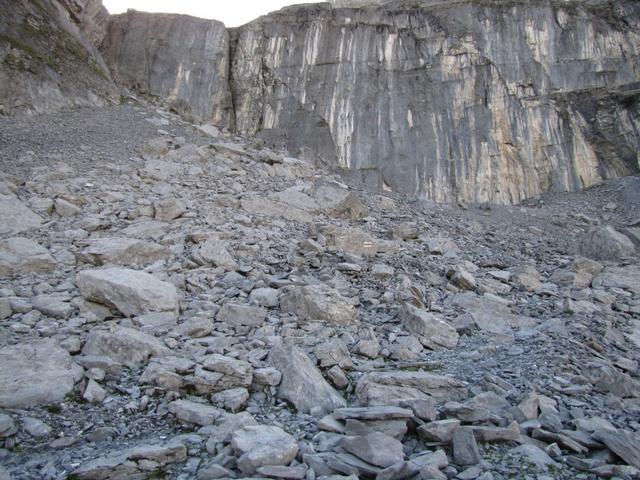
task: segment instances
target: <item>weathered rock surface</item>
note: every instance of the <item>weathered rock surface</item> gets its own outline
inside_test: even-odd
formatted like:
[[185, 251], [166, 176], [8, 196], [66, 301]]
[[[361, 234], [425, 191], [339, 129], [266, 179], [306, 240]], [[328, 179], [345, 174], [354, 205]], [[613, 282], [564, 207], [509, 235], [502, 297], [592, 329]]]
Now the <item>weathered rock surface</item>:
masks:
[[635, 246], [630, 239], [609, 225], [605, 225], [593, 229], [588, 232], [581, 241], [579, 247], [580, 253], [589, 258], [596, 260], [613, 260], [617, 258], [633, 254], [635, 250]]
[[271, 426], [247, 426], [233, 433], [231, 443], [234, 450], [239, 456], [238, 466], [243, 473], [248, 474], [254, 473], [256, 469], [263, 466], [278, 465], [288, 465], [295, 457], [298, 451], [298, 447], [294, 438], [279, 427]]
[[31, 210], [15, 196], [0, 194], [0, 234], [5, 235], [15, 235], [40, 227], [42, 222], [42, 218]]
[[159, 280], [152, 275], [138, 271], [120, 268], [107, 268], [98, 270], [86, 270], [79, 273], [77, 279], [77, 283], [83, 296], [88, 300], [116, 308], [123, 314], [128, 316], [156, 312], [167, 312], [178, 315], [178, 296], [175, 287], [171, 284]]
[[177, 111], [193, 119], [206, 120], [229, 127], [233, 125], [234, 115], [228, 78], [229, 64], [229, 41], [227, 29], [221, 22], [180, 15], [158, 14], [130, 11], [124, 14], [111, 16], [102, 47], [105, 58], [117, 80], [145, 92], [166, 98]]
[[278, 388], [278, 396], [292, 403], [299, 411], [321, 415], [332, 411], [336, 408], [345, 407], [346, 402], [324, 379], [319, 371], [305, 353], [293, 346], [275, 347], [270, 353], [269, 360], [275, 368], [281, 371], [282, 379]]
[[300, 320], [313, 321], [321, 320], [340, 325], [353, 325], [359, 322], [356, 309], [342, 298], [337, 292], [333, 291], [325, 285], [310, 285], [302, 287], [291, 287], [280, 300], [282, 310], [296, 314]]
[[49, 404], [61, 401], [73, 388], [75, 384], [82, 376], [83, 369], [73, 362], [68, 352], [57, 345], [55, 341], [48, 339], [29, 343], [10, 346], [0, 349], [0, 363], [2, 367], [0, 371], [0, 407], [7, 408], [24, 408]]
[[153, 337], [137, 330], [131, 328], [119, 327], [113, 332], [97, 330], [91, 333], [86, 342], [83, 349], [83, 355], [105, 356], [118, 363], [126, 365], [134, 368], [146, 363], [150, 357], [165, 355], [169, 353], [169, 350]]
[[110, 264], [114, 265], [135, 266], [141, 267], [158, 261], [165, 260], [170, 257], [170, 251], [168, 247], [152, 243], [134, 239], [113, 237], [114, 238], [101, 238], [93, 241], [78, 255], [84, 260], [94, 265], [99, 266]]
[[30, 239], [21, 237], [12, 237], [5, 240], [0, 241], [0, 276], [17, 276], [32, 273], [45, 273], [55, 270], [57, 263], [47, 249]]

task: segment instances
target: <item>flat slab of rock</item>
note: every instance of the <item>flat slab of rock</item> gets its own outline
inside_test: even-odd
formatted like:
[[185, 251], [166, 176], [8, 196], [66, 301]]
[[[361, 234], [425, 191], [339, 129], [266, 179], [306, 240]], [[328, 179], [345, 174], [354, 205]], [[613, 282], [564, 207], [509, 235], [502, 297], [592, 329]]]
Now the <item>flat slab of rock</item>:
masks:
[[107, 269], [87, 270], [81, 271], [77, 277], [77, 284], [83, 297], [90, 301], [117, 308], [120, 312], [127, 316], [133, 316], [156, 312], [172, 312], [177, 318], [178, 312], [178, 295], [175, 286], [167, 282], [162, 281], [147, 273], [123, 268], [105, 268]]
[[321, 415], [332, 412], [337, 408], [346, 407], [346, 401], [326, 381], [320, 372], [306, 354], [292, 345], [274, 347], [269, 356], [269, 362], [283, 374], [278, 391], [278, 396], [292, 403], [299, 411]]
[[395, 464], [404, 460], [404, 456], [402, 443], [396, 439], [379, 432], [375, 432], [365, 436], [353, 437], [344, 437], [340, 443], [343, 448], [364, 461], [379, 467], [385, 468]]
[[168, 259], [171, 255], [171, 251], [168, 247], [154, 243], [136, 239], [119, 237], [95, 239], [77, 256], [82, 260], [97, 266], [107, 265], [140, 266], [148, 265], [159, 261]]
[[203, 264], [208, 264], [223, 268], [228, 271], [234, 271], [238, 269], [238, 264], [231, 254], [228, 251], [223, 241], [216, 238], [209, 238], [198, 247], [196, 255], [196, 259]]
[[228, 302], [222, 306], [216, 317], [217, 321], [226, 323], [232, 326], [261, 326], [266, 317], [266, 310], [262, 308], [230, 302]]
[[359, 407], [341, 408], [337, 409], [333, 412], [333, 416], [339, 420], [353, 419], [362, 420], [386, 420], [412, 418], [414, 415], [412, 410], [393, 406], [375, 406], [371, 407]]
[[225, 414], [225, 412], [213, 406], [194, 402], [187, 400], [178, 400], [171, 402], [168, 406], [168, 410], [179, 419], [185, 422], [191, 423], [202, 426], [211, 425], [218, 419]]
[[0, 195], [0, 235], [16, 235], [34, 229], [39, 228], [42, 222], [42, 218], [31, 210], [15, 196], [11, 195]]
[[68, 393], [72, 390], [76, 382], [82, 378], [83, 370], [79, 365], [75, 364], [67, 351], [63, 349], [53, 340], [49, 339], [31, 343], [17, 344], [0, 349], [0, 408], [23, 408], [54, 403], [63, 400]]
[[168, 355], [171, 351], [167, 348], [156, 338], [135, 329], [124, 327], [120, 327], [113, 331], [105, 331], [95, 330], [91, 332], [86, 342], [82, 351], [83, 355], [88, 356], [104, 356], [109, 358], [115, 362], [134, 368], [146, 364], [149, 358], [159, 356]]
[[45, 273], [55, 270], [57, 263], [46, 248], [29, 239], [20, 237], [12, 237], [0, 242], [0, 277], [5, 277], [28, 274], [29, 273]]
[[398, 405], [402, 402], [427, 399], [431, 397], [444, 401], [453, 400], [461, 400], [467, 397], [467, 390], [464, 383], [447, 376], [438, 375], [427, 372], [391, 371], [389, 372], [378, 372], [365, 374], [357, 384], [356, 393], [362, 405]]
[[232, 434], [231, 445], [237, 455], [239, 454], [238, 467], [244, 474], [253, 474], [257, 468], [264, 466], [288, 465], [295, 457], [298, 451], [298, 446], [295, 438], [277, 426], [248, 426], [236, 431]]
[[403, 324], [408, 331], [418, 337], [422, 344], [430, 348], [436, 348], [440, 347], [449, 348], [453, 348], [458, 344], [459, 336], [455, 328], [447, 322], [438, 318], [434, 315], [426, 310], [420, 309], [409, 303], [405, 303], [402, 307], [400, 315]]
[[593, 434], [593, 438], [602, 442], [612, 451], [621, 458], [629, 465], [633, 466], [640, 469], [640, 435], [626, 430], [599, 430]]

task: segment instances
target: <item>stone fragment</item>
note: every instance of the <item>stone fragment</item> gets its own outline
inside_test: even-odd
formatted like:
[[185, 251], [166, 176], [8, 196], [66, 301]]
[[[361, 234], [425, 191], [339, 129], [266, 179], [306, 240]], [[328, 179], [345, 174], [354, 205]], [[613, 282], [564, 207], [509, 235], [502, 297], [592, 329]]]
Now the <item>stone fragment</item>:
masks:
[[65, 297], [54, 295], [38, 295], [32, 299], [32, 305], [34, 309], [39, 311], [43, 314], [54, 318], [63, 319], [68, 318], [73, 313], [74, 308], [69, 301], [68, 297], [64, 296]]
[[593, 438], [603, 443], [612, 451], [626, 462], [627, 464], [640, 469], [640, 435], [631, 431], [618, 429], [616, 430], [601, 429], [593, 434]]
[[82, 378], [83, 368], [74, 363], [68, 352], [58, 346], [54, 340], [48, 339], [33, 342], [13, 345], [0, 349], [0, 408], [24, 408], [55, 403], [64, 399], [67, 394], [71, 392], [76, 382]]
[[480, 456], [477, 443], [475, 439], [473, 430], [468, 427], [461, 427], [456, 429], [453, 435], [453, 443], [454, 461], [459, 465], [475, 465], [480, 462]]
[[149, 358], [168, 355], [170, 351], [157, 339], [138, 330], [125, 327], [119, 327], [112, 331], [93, 330], [90, 334], [82, 350], [83, 355], [88, 356], [105, 356], [113, 361], [127, 366], [133, 368], [146, 364]]
[[509, 455], [524, 458], [524, 460], [534, 465], [541, 470], [547, 470], [549, 466], [558, 468], [559, 466], [545, 451], [535, 445], [529, 444], [525, 444], [509, 450]]
[[458, 247], [455, 242], [448, 238], [442, 237], [433, 237], [427, 239], [426, 243], [429, 253], [437, 255], [443, 255], [455, 253], [459, 251]]
[[257, 468], [264, 466], [288, 465], [295, 457], [298, 451], [298, 445], [294, 438], [279, 427], [259, 425], [261, 426], [248, 426], [240, 429], [232, 434], [231, 445], [238, 457], [238, 467], [244, 474], [253, 474]]
[[35, 438], [40, 438], [45, 437], [50, 435], [52, 431], [52, 428], [41, 420], [31, 417], [23, 417], [22, 420], [22, 425], [24, 430], [30, 435]]
[[184, 422], [190, 423], [202, 426], [211, 425], [225, 414], [223, 411], [213, 406], [186, 400], [177, 400], [172, 402], [168, 406], [168, 410], [180, 420]]
[[264, 466], [256, 468], [256, 472], [261, 475], [269, 478], [299, 480], [305, 479], [308, 470], [306, 466], [302, 465], [300, 466], [293, 466], [289, 467], [285, 466]]
[[172, 312], [177, 318], [178, 312], [178, 295], [175, 286], [167, 282], [162, 281], [147, 273], [123, 268], [108, 268], [95, 270], [85, 270], [80, 272], [77, 277], [77, 283], [81, 293], [87, 300], [116, 308], [126, 316], [141, 315], [154, 312]]
[[31, 273], [46, 273], [54, 271], [57, 265], [56, 261], [50, 254], [48, 250], [37, 243], [29, 239], [20, 237], [13, 237], [0, 241], [0, 277], [8, 277], [24, 275]]
[[227, 302], [222, 307], [216, 316], [216, 320], [232, 326], [248, 326], [257, 327], [262, 325], [266, 317], [266, 312], [263, 308], [240, 304], [232, 302]]
[[373, 420], [409, 419], [409, 418], [413, 417], [413, 411], [408, 409], [394, 406], [375, 406], [371, 407], [359, 407], [339, 408], [334, 411], [333, 415], [336, 419], [341, 420], [353, 419], [370, 421]]
[[83, 399], [90, 403], [99, 404], [103, 402], [106, 396], [107, 392], [96, 382], [92, 379], [90, 379], [87, 384], [87, 385], [83, 394]]
[[320, 372], [306, 354], [291, 344], [273, 348], [269, 356], [270, 363], [282, 373], [282, 379], [278, 391], [278, 396], [292, 403], [296, 409], [302, 412], [320, 415], [331, 412], [337, 408], [346, 407], [346, 402], [326, 381]]
[[196, 255], [196, 259], [203, 264], [208, 264], [223, 268], [227, 271], [236, 271], [240, 267], [236, 261], [226, 248], [225, 242], [214, 237], [209, 238], [198, 247]]
[[430, 348], [435, 348], [439, 347], [452, 348], [456, 346], [458, 342], [459, 336], [454, 327], [445, 321], [438, 319], [432, 314], [409, 303], [404, 303], [401, 310], [400, 317], [403, 324], [408, 331], [419, 337], [421, 343]]
[[279, 290], [272, 288], [258, 288], [253, 290], [252, 290], [249, 296], [249, 303], [256, 306], [268, 308], [273, 307], [277, 307], [279, 304]]
[[353, 366], [353, 362], [346, 346], [340, 339], [328, 340], [330, 341], [323, 342], [316, 346], [313, 352], [321, 367], [331, 367], [336, 365], [344, 369], [351, 369]]
[[380, 242], [367, 232], [359, 228], [351, 227], [342, 227], [332, 226], [322, 232], [327, 238], [328, 244], [341, 252], [366, 257], [375, 255], [379, 250]]
[[364, 217], [369, 213], [367, 208], [356, 194], [345, 189], [329, 185], [323, 185], [314, 189], [311, 194], [319, 209], [331, 216], [337, 218], [342, 218], [356, 220]]
[[394, 275], [395, 269], [389, 265], [383, 264], [374, 264], [371, 268], [371, 273], [373, 277], [383, 280], [390, 278]]
[[168, 198], [158, 202], [154, 206], [154, 212], [155, 220], [169, 222], [185, 214], [188, 210], [187, 206], [181, 201], [175, 198]]
[[81, 208], [66, 200], [62, 198], [57, 198], [54, 203], [54, 209], [56, 213], [60, 216], [64, 218], [72, 217], [77, 215], [81, 213]]
[[42, 222], [42, 218], [31, 210], [22, 202], [18, 198], [13, 195], [0, 194], [0, 235], [17, 235], [23, 232], [39, 228]]
[[579, 251], [581, 255], [596, 260], [614, 260], [621, 257], [633, 255], [635, 251], [635, 247], [633, 243], [629, 238], [615, 230], [611, 225], [604, 225], [596, 227], [585, 234], [579, 245]]
[[10, 415], [4, 414], [0, 414], [0, 438], [6, 438], [10, 436], [14, 435], [19, 431], [13, 419]]
[[329, 379], [337, 389], [342, 389], [346, 388], [349, 384], [349, 379], [345, 373], [338, 365], [335, 365], [327, 371], [327, 375]]
[[452, 441], [454, 433], [460, 426], [461, 422], [457, 419], [447, 419], [443, 420], [440, 420], [429, 422], [418, 427], [417, 431], [420, 436], [426, 440], [438, 442], [446, 444]]
[[219, 354], [212, 354], [204, 357], [200, 360], [202, 366], [206, 371], [217, 374], [215, 382], [210, 389], [213, 393], [235, 388], [241, 387], [245, 388], [251, 385], [253, 378], [253, 370], [251, 366], [248, 362]]
[[359, 323], [358, 315], [355, 307], [344, 299], [335, 291], [325, 285], [316, 285], [300, 286], [290, 287], [280, 300], [281, 309], [286, 312], [295, 313], [300, 320], [309, 321], [324, 321], [343, 326], [355, 325]]
[[229, 414], [225, 413], [217, 420], [215, 425], [212, 425], [201, 428], [197, 433], [209, 436], [206, 445], [207, 451], [215, 453], [217, 444], [225, 443], [229, 443], [231, 439], [231, 434], [247, 426], [256, 426], [258, 424], [251, 414], [247, 412], [243, 412], [235, 414]]
[[97, 266], [102, 266], [107, 264], [139, 267], [166, 260], [171, 256], [171, 252], [169, 248], [158, 244], [135, 239], [118, 237], [108, 237], [94, 240], [77, 256], [82, 260]]
[[522, 290], [533, 292], [540, 290], [542, 286], [539, 273], [533, 265], [522, 265], [511, 270], [511, 275], [510, 282], [516, 287]]
[[368, 435], [359, 437], [344, 437], [340, 443], [343, 448], [364, 461], [380, 467], [385, 468], [404, 460], [403, 446], [401, 442], [391, 437], [379, 432], [375, 432]]
[[211, 402], [222, 407], [231, 412], [237, 412], [244, 408], [249, 398], [249, 391], [245, 388], [233, 388], [211, 395]]

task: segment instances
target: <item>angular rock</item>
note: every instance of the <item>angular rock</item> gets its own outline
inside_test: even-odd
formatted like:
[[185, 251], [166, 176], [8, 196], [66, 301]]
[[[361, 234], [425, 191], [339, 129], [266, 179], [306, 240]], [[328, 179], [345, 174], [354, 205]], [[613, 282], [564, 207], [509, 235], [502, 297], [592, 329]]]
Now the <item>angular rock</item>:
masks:
[[211, 425], [212, 424], [224, 415], [224, 411], [212, 406], [187, 400], [177, 400], [170, 403], [167, 408], [174, 415], [181, 421], [194, 424], [201, 426]]
[[216, 392], [241, 387], [249, 387], [253, 379], [253, 370], [250, 364], [245, 361], [217, 354], [210, 354], [201, 359], [202, 368], [210, 372], [215, 373], [217, 377], [215, 382], [211, 387], [211, 391]]
[[621, 257], [633, 255], [635, 251], [635, 247], [633, 243], [629, 238], [615, 230], [611, 225], [603, 225], [595, 228], [589, 231], [582, 239], [579, 245], [580, 254], [586, 257], [596, 260], [615, 260]]
[[618, 429], [619, 430], [608, 430], [604, 429], [598, 431], [593, 434], [593, 438], [602, 442], [612, 451], [621, 458], [629, 465], [633, 466], [640, 469], [640, 435], [630, 431]]
[[364, 461], [380, 467], [385, 468], [404, 460], [403, 446], [401, 442], [380, 432], [376, 432], [365, 436], [357, 437], [344, 437], [339, 444], [346, 450]]
[[167, 260], [172, 253], [168, 247], [161, 245], [136, 239], [116, 237], [109, 237], [94, 240], [81, 252], [77, 256], [83, 260], [97, 266], [102, 266], [107, 264], [140, 267], [160, 261]]
[[433, 441], [443, 443], [450, 443], [453, 439], [454, 432], [460, 427], [461, 422], [457, 419], [446, 419], [444, 420], [432, 421], [418, 427], [417, 431], [421, 437], [428, 441]]
[[235, 413], [244, 408], [249, 398], [249, 391], [245, 388], [233, 388], [211, 395], [211, 402], [224, 408], [227, 410]]
[[418, 308], [409, 303], [404, 303], [401, 310], [400, 317], [403, 324], [407, 330], [420, 338], [420, 341], [426, 346], [432, 348], [443, 347], [448, 348], [452, 348], [456, 346], [458, 342], [459, 336], [454, 327], [445, 321], [439, 319], [429, 312]]
[[273, 348], [269, 356], [269, 362], [283, 374], [278, 391], [278, 396], [290, 402], [301, 412], [317, 414], [318, 416], [331, 412], [337, 408], [346, 407], [346, 402], [326, 381], [320, 372], [306, 354], [292, 345], [286, 345]]
[[95, 330], [91, 332], [82, 350], [83, 355], [88, 356], [104, 356], [116, 362], [127, 366], [133, 368], [146, 364], [149, 358], [167, 355], [171, 352], [159, 340], [138, 330], [125, 327], [119, 327], [113, 331], [107, 331]]
[[83, 399], [90, 403], [99, 404], [103, 402], [106, 396], [107, 392], [96, 382], [92, 379], [90, 379], [87, 384], [87, 385], [83, 394]]
[[248, 426], [236, 431], [232, 435], [231, 444], [238, 457], [238, 467], [244, 474], [253, 474], [257, 468], [264, 466], [288, 465], [295, 457], [298, 451], [298, 445], [294, 438], [279, 427], [259, 425], [261, 426]]
[[180, 217], [188, 211], [188, 209], [184, 202], [175, 198], [168, 198], [158, 202], [154, 206], [154, 212], [155, 220], [168, 222]]
[[46, 273], [54, 271], [57, 265], [56, 261], [50, 254], [48, 250], [37, 243], [29, 239], [20, 237], [13, 237], [0, 241], [0, 276], [5, 277], [25, 275], [31, 273]]
[[475, 439], [473, 430], [468, 427], [460, 427], [453, 433], [453, 443], [454, 461], [459, 465], [477, 465], [480, 461], [480, 456], [477, 444]]
[[266, 311], [262, 308], [230, 302], [226, 302], [222, 307], [215, 318], [219, 322], [223, 322], [231, 326], [248, 326], [257, 327], [262, 325], [266, 317]]
[[200, 245], [197, 250], [196, 257], [202, 264], [208, 264], [223, 268], [228, 271], [238, 271], [239, 265], [227, 249], [224, 241], [212, 237], [208, 239]]
[[64, 399], [67, 394], [71, 392], [75, 384], [82, 377], [83, 371], [82, 367], [74, 363], [68, 352], [57, 345], [55, 341], [49, 339], [9, 346], [0, 349], [0, 408], [24, 408], [55, 403]]
[[281, 309], [286, 312], [295, 313], [300, 320], [313, 321], [324, 321], [343, 326], [354, 325], [359, 323], [357, 311], [353, 305], [347, 302], [335, 291], [323, 284], [317, 285], [300, 286], [290, 287], [280, 300]]
[[17, 235], [23, 232], [39, 228], [42, 222], [42, 218], [31, 210], [14, 195], [8, 195], [0, 194], [0, 235]]
[[178, 313], [178, 294], [174, 285], [162, 281], [147, 273], [123, 268], [107, 268], [95, 270], [85, 270], [80, 272], [77, 277], [77, 283], [81, 293], [87, 300], [116, 308], [126, 316], [141, 315], [154, 312], [171, 312], [177, 317]]

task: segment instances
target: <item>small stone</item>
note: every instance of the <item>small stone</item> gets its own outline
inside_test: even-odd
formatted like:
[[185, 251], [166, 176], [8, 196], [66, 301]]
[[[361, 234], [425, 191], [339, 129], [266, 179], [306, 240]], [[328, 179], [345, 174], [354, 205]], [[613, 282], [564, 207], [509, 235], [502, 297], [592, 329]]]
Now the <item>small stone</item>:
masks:
[[375, 432], [365, 436], [355, 437], [344, 437], [339, 444], [346, 450], [364, 461], [380, 467], [385, 468], [404, 460], [404, 456], [402, 443], [394, 438], [379, 432]]
[[456, 430], [460, 427], [461, 422], [457, 419], [447, 419], [445, 420], [433, 421], [418, 427], [417, 431], [421, 437], [428, 441], [433, 441], [445, 444], [450, 443]]
[[225, 413], [217, 408], [212, 406], [187, 400], [177, 400], [168, 404], [168, 410], [180, 420], [184, 422], [190, 423], [202, 426], [211, 425]]
[[24, 417], [22, 420], [23, 428], [28, 434], [35, 438], [40, 438], [45, 437], [51, 434], [52, 428], [41, 420], [31, 417]]
[[335, 365], [327, 371], [327, 375], [335, 387], [339, 389], [345, 389], [349, 384], [349, 380], [345, 373], [338, 365]]
[[294, 438], [279, 427], [259, 425], [261, 426], [247, 426], [236, 431], [232, 434], [231, 445], [236, 454], [239, 455], [238, 467], [244, 474], [253, 474], [257, 468], [264, 466], [288, 465], [295, 457], [298, 451], [298, 445]]
[[249, 391], [245, 388], [235, 388], [216, 393], [211, 396], [211, 402], [224, 408], [234, 413], [239, 411], [244, 408], [249, 398]]
[[83, 399], [90, 403], [98, 404], [103, 402], [106, 396], [106, 391], [96, 382], [92, 379], [90, 379], [87, 384], [87, 386], [83, 394]]
[[224, 322], [232, 326], [253, 326], [251, 327], [261, 326], [266, 317], [266, 312], [263, 308], [229, 302], [224, 304], [218, 313], [216, 319], [219, 322]]
[[12, 417], [6, 414], [0, 414], [0, 438], [6, 438], [10, 436], [15, 435], [18, 431], [17, 427]]
[[25, 275], [31, 273], [46, 273], [54, 271], [57, 266], [57, 262], [50, 254], [48, 250], [32, 240], [20, 237], [13, 237], [0, 241], [0, 277], [8, 277]]
[[61, 198], [57, 198], [54, 203], [54, 208], [56, 213], [62, 217], [66, 218], [71, 217], [78, 215], [81, 211], [80, 207], [77, 206]]
[[454, 461], [459, 465], [476, 465], [480, 460], [480, 456], [477, 443], [475, 439], [473, 430], [468, 427], [460, 427], [453, 433], [453, 443]]
[[440, 347], [451, 348], [455, 347], [459, 341], [459, 336], [454, 327], [445, 321], [439, 319], [429, 312], [418, 308], [409, 303], [404, 303], [400, 315], [403, 324], [408, 331], [419, 337], [421, 342], [426, 346], [432, 348]]

